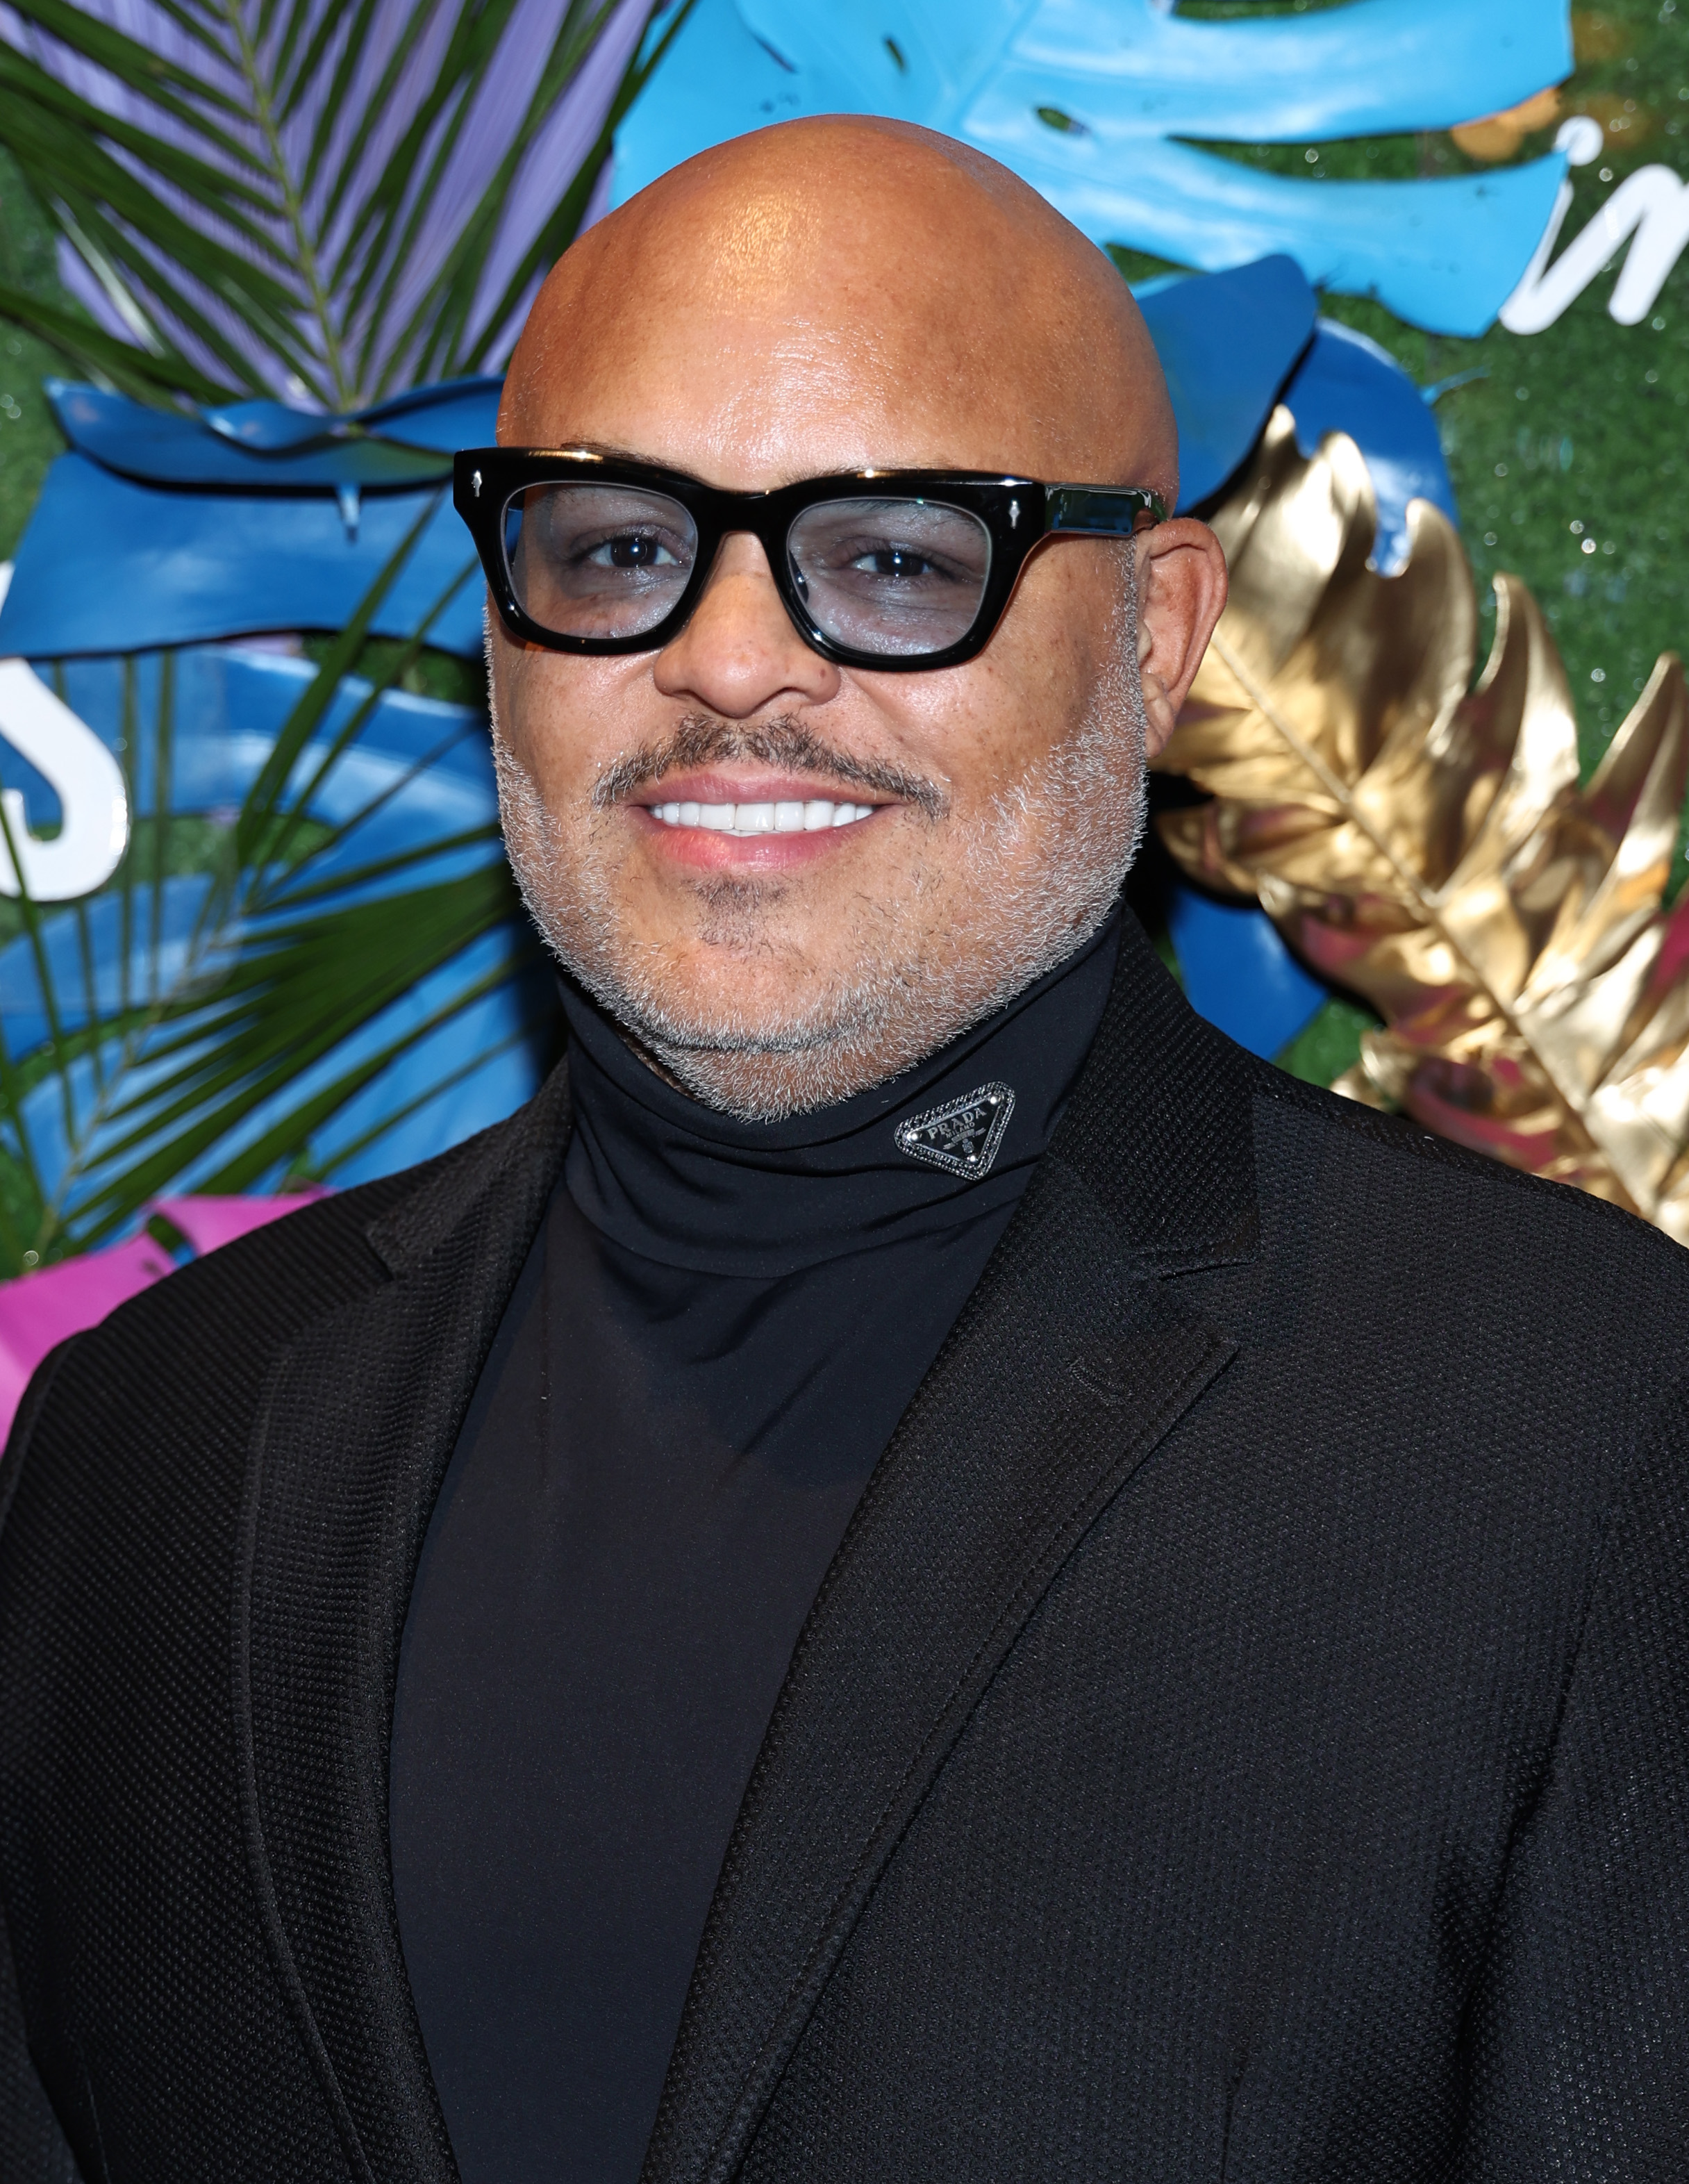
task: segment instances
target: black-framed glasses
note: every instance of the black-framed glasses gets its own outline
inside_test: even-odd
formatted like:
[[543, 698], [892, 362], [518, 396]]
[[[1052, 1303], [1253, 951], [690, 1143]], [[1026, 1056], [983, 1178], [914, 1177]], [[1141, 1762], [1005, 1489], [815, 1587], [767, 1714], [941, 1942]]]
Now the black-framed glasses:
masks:
[[1047, 483], [986, 473], [898, 471], [818, 477], [760, 493], [725, 491], [659, 467], [580, 450], [489, 448], [458, 452], [454, 461], [454, 504], [472, 532], [498, 612], [514, 636], [560, 651], [603, 655], [657, 649], [670, 640], [696, 607], [724, 537], [745, 531], [759, 539], [785, 608], [802, 637], [819, 654], [842, 665], [896, 671], [942, 667], [977, 655], [1002, 616], [1027, 556], [1047, 537], [1125, 537], [1167, 517], [1163, 501], [1148, 489]]

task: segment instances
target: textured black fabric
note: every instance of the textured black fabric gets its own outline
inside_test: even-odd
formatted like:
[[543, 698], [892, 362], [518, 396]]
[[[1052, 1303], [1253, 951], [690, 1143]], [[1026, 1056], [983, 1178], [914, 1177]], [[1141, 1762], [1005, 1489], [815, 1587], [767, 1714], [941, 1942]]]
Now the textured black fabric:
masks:
[[427, 1186], [369, 1223], [364, 1236], [392, 1275], [310, 1324], [273, 1370], [249, 1445], [236, 1596], [234, 1712], [247, 1763], [244, 1814], [248, 1857], [272, 1951], [344, 2132], [373, 2176], [440, 2183], [456, 2176], [405, 1977], [392, 1892], [387, 1822], [388, 1739], [404, 1613], [431, 1508], [463, 1417], [562, 1158], [569, 1124], [566, 1080], [557, 1072], [516, 1133], [494, 1130], [438, 1164]]
[[30, 2059], [17, 1986], [3, 1920], [0, 1919], [0, 2149], [6, 2156], [5, 2175], [25, 2184], [77, 2184], [75, 2161]]
[[[1681, 2179], [1689, 2142], [1689, 1552], [1681, 1356], [1689, 1256], [1627, 1216], [1501, 1170], [1258, 1067], [1194, 1019], [1129, 925], [1108, 1017], [1052, 1149], [872, 1479], [805, 1626], [732, 1836], [670, 2064], [645, 2181], [1083, 2177], [1490, 2184]], [[354, 2176], [449, 2184], [453, 2176], [394, 1934], [381, 1791], [399, 1632], [424, 1530], [467, 1402], [564, 1157], [567, 1089], [555, 1082], [529, 1112], [427, 1172], [311, 1209], [161, 1284], [71, 1348], [19, 1428], [0, 1475], [16, 1488], [0, 1544], [0, 1883], [32, 2059], [86, 2183]], [[29, 2142], [0, 2146], [6, 2181], [46, 2177]]]
[[[466, 2184], [634, 2184], [646, 2149], [706, 1914], [736, 1815], [800, 1629], [871, 1469], [1003, 1231], [1092, 1045], [1112, 982], [1118, 923], [1009, 1006], [895, 1083], [805, 1117], [758, 1125], [716, 1115], [657, 1079], [589, 1002], [569, 990], [574, 1130], [559, 1189], [504, 1315], [434, 1512], [409, 1604], [394, 1706], [390, 1812], [394, 1890], [406, 1965], [457, 2160]], [[995, 1084], [1013, 1089], [1002, 1142], [974, 1177], [920, 1163], [897, 1147], [898, 1124]]]
[[[121, 1315], [79, 1340], [55, 1375], [47, 1409], [60, 1435], [51, 1466], [18, 1462], [0, 1568], [0, 1883], [33, 2055], [82, 2176], [89, 2181], [340, 2178], [356, 2175], [269, 1956], [247, 1869], [231, 1685], [231, 1635], [241, 1473], [268, 1356], [349, 1283], [367, 1284], [371, 1260], [353, 1206], [332, 1201], [278, 1233], [272, 1252], [220, 1254], [158, 1287], [146, 1315]], [[156, 1368], [172, 1358], [209, 1362], [197, 1337], [210, 1325], [216, 1361], [180, 1387]], [[27, 2148], [0, 2149], [0, 2176], [31, 2180]]]

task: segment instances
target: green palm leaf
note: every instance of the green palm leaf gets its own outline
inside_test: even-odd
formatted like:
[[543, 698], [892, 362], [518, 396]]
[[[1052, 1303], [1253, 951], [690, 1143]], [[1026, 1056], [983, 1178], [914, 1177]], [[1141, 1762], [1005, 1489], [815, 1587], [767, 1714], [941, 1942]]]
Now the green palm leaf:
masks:
[[[103, 1005], [86, 932], [90, 905], [18, 903], [19, 939], [37, 982], [45, 1035], [15, 1054], [0, 1034], [0, 1144], [8, 1187], [0, 1192], [0, 1274], [98, 1245], [132, 1226], [152, 1200], [168, 1190], [271, 1188], [290, 1174], [332, 1180], [340, 1168], [513, 1042], [553, 1038], [550, 994], [526, 975], [539, 963], [491, 818], [465, 829], [407, 827], [408, 838], [374, 856], [355, 854], [373, 821], [443, 757], [431, 747], [350, 798], [344, 792], [386, 694], [395, 688], [429, 633], [427, 621], [366, 688], [347, 682], [374, 616], [428, 521], [429, 509], [379, 577], [292, 707], [241, 803], [195, 867], [199, 905], [184, 945], [165, 947], [169, 835], [188, 823], [169, 817], [174, 684], [167, 660], [151, 730], [157, 814], [141, 824], [110, 889], [119, 897], [122, 984]], [[435, 1056], [356, 1132], [331, 1128], [431, 1039]], [[439, 1037], [469, 1022], [490, 996], [513, 988], [529, 994], [497, 1038]], [[485, 733], [485, 721], [441, 708], [445, 740]], [[125, 738], [129, 765], [147, 727], [137, 702]], [[85, 944], [75, 951], [62, 944], [80, 922]]]

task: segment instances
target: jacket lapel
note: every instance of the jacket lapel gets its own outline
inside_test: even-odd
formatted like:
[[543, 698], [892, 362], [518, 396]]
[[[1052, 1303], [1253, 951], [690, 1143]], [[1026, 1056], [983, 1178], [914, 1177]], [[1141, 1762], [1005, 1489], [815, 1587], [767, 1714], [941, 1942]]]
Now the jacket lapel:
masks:
[[1256, 1234], [1247, 1064], [1188, 1010], [1129, 916], [1109, 1010], [1060, 1130], [975, 1294], [904, 1417], [867, 1490], [808, 1621], [746, 1796], [708, 1923], [645, 2170], [643, 2184], [696, 2184], [731, 2176], [885, 1862], [1014, 1638], [1083, 1533], [1233, 1354], [1230, 1340], [1181, 1306], [1165, 1274], [1249, 1256]]
[[273, 1370], [249, 1452], [235, 1624], [235, 1698], [248, 1858], [273, 1957], [358, 2176], [374, 2184], [456, 2184], [453, 2164], [404, 1972], [392, 1893], [387, 1827], [388, 1747], [400, 1640], [422, 1539], [469, 1398], [559, 1167], [570, 1120], [566, 1077], [559, 1069], [524, 1113], [455, 1156], [367, 1233], [392, 1277], [312, 1325]]

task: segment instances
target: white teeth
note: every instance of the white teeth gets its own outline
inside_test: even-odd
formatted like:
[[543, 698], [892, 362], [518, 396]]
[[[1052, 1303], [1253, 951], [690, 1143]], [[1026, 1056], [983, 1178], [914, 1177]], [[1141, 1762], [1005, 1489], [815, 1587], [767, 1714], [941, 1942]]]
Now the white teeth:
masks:
[[853, 824], [872, 815], [874, 805], [817, 799], [806, 801], [749, 802], [736, 805], [701, 805], [694, 801], [669, 802], [648, 807], [653, 817], [669, 827], [693, 827], [742, 836], [821, 830]]

